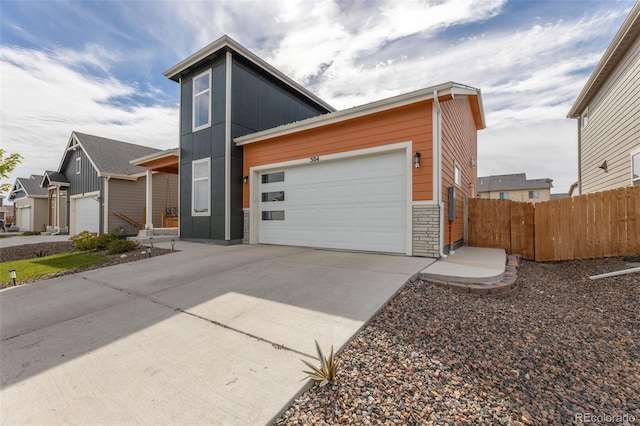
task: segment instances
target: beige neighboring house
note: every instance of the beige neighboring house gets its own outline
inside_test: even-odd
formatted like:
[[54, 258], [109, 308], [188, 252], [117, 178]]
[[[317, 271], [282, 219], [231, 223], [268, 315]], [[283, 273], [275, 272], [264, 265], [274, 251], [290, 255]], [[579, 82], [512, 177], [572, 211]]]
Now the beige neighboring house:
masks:
[[640, 0], [634, 4], [629, 14], [594, 70], [568, 114], [568, 118], [576, 118], [578, 123], [578, 160], [579, 168], [578, 193], [583, 194], [640, 184]]
[[525, 173], [517, 174], [497, 175], [478, 177], [478, 198], [493, 199], [506, 199], [516, 201], [537, 202], [551, 200], [551, 189], [553, 180], [548, 178], [540, 179], [527, 179]]
[[28, 178], [20, 177], [17, 178], [9, 194], [9, 200], [14, 204], [15, 210], [15, 224], [21, 232], [28, 231], [44, 231], [46, 227], [48, 214], [47, 203], [48, 195], [46, 189], [39, 187], [43, 177], [42, 175], [32, 175]]

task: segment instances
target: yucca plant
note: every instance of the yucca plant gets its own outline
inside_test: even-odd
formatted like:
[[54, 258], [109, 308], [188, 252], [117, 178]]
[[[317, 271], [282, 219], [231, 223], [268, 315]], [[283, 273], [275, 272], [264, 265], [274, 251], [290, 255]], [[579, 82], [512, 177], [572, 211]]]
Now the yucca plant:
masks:
[[323, 386], [329, 383], [330, 384], [335, 385], [337, 381], [337, 372], [341, 361], [335, 359], [334, 354], [333, 345], [331, 346], [331, 350], [329, 356], [325, 357], [316, 339], [315, 343], [318, 357], [317, 359], [321, 362], [319, 367], [317, 367], [305, 360], [300, 360], [312, 370], [302, 372], [308, 375], [306, 378], [319, 382], [320, 386]]

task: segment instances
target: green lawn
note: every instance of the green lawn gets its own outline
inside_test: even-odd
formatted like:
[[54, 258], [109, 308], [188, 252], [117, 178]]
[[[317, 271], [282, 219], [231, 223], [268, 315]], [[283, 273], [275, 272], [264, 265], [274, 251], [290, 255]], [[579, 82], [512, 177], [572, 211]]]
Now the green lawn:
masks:
[[23, 281], [49, 274], [78, 269], [89, 266], [106, 262], [109, 257], [93, 253], [77, 252], [72, 252], [48, 256], [39, 258], [25, 259], [17, 261], [0, 262], [0, 283], [8, 283], [13, 281], [9, 277], [9, 270], [15, 269], [17, 274], [17, 282]]

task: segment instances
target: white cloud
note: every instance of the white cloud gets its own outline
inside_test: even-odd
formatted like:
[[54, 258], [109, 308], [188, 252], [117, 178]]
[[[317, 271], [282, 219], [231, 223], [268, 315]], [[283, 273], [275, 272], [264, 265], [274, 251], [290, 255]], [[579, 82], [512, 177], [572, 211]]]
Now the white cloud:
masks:
[[159, 148], [177, 147], [178, 139], [178, 112], [176, 106], [147, 106], [135, 103], [124, 110], [113, 102], [119, 99], [131, 99], [132, 95], [146, 96], [133, 84], [120, 81], [112, 77], [95, 78], [78, 70], [101, 61], [98, 56], [89, 56], [86, 62], [81, 61], [83, 56], [66, 51], [45, 53], [34, 50], [3, 46], [0, 67], [2, 74], [1, 86], [2, 98], [2, 147], [9, 152], [20, 152], [25, 159], [12, 175], [13, 179], [20, 175], [38, 174], [57, 167], [71, 132], [75, 130], [87, 133]]
[[[45, 52], [2, 46], [2, 143], [9, 151], [28, 153], [22, 174], [35, 173], [56, 166], [72, 129], [163, 148], [177, 145], [178, 108], [159, 104], [144, 106], [133, 99], [176, 99], [177, 90], [168, 95], [148, 81], [130, 82], [115, 78], [113, 71], [132, 65], [146, 73], [158, 73], [149, 64], [154, 57], [175, 58], [165, 69], [226, 33], [334, 106], [341, 109], [452, 80], [482, 89], [488, 128], [479, 133], [480, 174], [527, 172], [528, 176], [554, 178], [557, 190], [563, 190], [576, 178], [575, 122], [564, 117], [588, 77], [584, 71], [595, 65], [620, 20], [621, 7], [588, 15], [523, 19], [524, 24], [514, 24], [505, 16], [499, 17], [500, 23], [494, 26], [490, 19], [504, 13], [506, 0], [371, 1], [295, 0], [279, 1], [158, 2], [151, 8], [147, 2], [118, 3], [125, 20], [121, 25], [135, 26], [138, 33], [156, 42], [147, 49], [137, 43], [134, 51], [115, 51], [106, 43], [89, 42], [79, 51], [62, 48]], [[482, 27], [478, 34], [459, 32], [467, 23]], [[111, 23], [111, 33], [125, 36], [131, 32]]]

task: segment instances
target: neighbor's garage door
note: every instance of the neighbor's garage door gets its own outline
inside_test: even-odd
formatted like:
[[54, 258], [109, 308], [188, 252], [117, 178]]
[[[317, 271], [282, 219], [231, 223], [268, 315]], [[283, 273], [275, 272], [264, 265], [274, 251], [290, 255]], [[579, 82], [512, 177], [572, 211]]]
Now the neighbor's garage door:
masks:
[[18, 209], [19, 215], [19, 222], [17, 225], [20, 231], [31, 231], [30, 222], [31, 224], [31, 210], [30, 205], [29, 207]]
[[78, 234], [83, 231], [88, 231], [94, 233], [99, 233], [99, 202], [94, 195], [93, 197], [74, 198], [75, 208], [75, 233]]
[[263, 243], [401, 253], [406, 253], [406, 160], [404, 150], [373, 156], [323, 162], [262, 173], [259, 178], [259, 242]]

